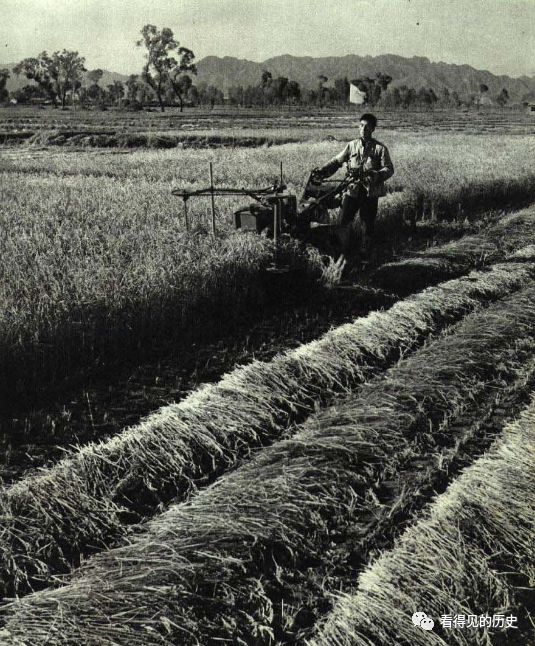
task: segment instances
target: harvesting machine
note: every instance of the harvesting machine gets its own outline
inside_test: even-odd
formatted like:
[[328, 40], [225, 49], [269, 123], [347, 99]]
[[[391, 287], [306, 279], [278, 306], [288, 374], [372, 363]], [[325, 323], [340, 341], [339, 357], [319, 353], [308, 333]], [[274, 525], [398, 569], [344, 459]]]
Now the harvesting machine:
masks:
[[183, 199], [185, 223], [188, 228], [188, 200], [193, 197], [204, 196], [212, 196], [212, 227], [215, 232], [214, 196], [246, 196], [255, 200], [234, 212], [234, 228], [244, 231], [250, 231], [273, 238], [277, 241], [282, 235], [296, 238], [318, 247], [321, 251], [331, 253], [342, 250], [346, 244], [349, 233], [347, 228], [331, 222], [329, 211], [340, 206], [342, 196], [349, 184], [364, 181], [363, 173], [348, 172], [343, 179], [325, 180], [316, 169], [311, 170], [299, 203], [296, 195], [289, 192], [283, 182], [281, 168], [281, 179], [264, 188], [214, 188], [211, 172], [210, 187], [191, 191], [183, 189], [173, 189], [172, 194]]

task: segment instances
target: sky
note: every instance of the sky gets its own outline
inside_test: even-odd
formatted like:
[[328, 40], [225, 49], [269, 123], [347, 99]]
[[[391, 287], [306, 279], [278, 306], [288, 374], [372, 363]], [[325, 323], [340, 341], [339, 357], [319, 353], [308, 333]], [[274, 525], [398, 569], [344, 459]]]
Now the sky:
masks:
[[180, 44], [193, 50], [197, 61], [208, 55], [237, 57], [257, 61], [284, 54], [319, 57], [325, 56], [397, 54], [403, 56], [424, 56], [433, 61], [463, 64], [509, 76], [535, 75], [535, 0], [0, 0], [0, 63], [13, 63], [46, 50], [50, 53], [64, 48], [75, 50], [85, 57], [87, 69], [101, 68], [127, 74], [139, 72], [143, 62], [143, 51], [135, 46], [141, 28], [147, 23], [171, 28]]

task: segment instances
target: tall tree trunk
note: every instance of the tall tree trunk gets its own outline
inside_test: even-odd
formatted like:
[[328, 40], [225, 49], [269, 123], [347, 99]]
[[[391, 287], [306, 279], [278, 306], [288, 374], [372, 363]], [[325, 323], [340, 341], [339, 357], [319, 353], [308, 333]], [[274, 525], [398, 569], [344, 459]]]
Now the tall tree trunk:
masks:
[[157, 96], [160, 106], [161, 111], [162, 113], [165, 112], [165, 109], [162, 94], [160, 91], [157, 91]]

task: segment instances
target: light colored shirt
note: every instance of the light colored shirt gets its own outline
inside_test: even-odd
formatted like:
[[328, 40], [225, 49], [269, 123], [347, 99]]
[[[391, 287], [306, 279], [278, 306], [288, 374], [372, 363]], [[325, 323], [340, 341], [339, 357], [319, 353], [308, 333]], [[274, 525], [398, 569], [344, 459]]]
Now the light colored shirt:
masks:
[[[330, 160], [322, 169], [327, 176], [331, 175], [344, 163], [348, 163], [348, 169], [368, 171], [373, 170], [378, 172], [375, 176], [366, 178], [364, 186], [369, 197], [380, 197], [386, 195], [386, 188], [384, 182], [394, 174], [394, 167], [387, 148], [384, 144], [372, 138], [364, 143], [362, 139], [358, 138], [349, 142], [341, 152]], [[359, 183], [349, 185], [348, 190], [349, 194], [356, 194], [359, 190]]]

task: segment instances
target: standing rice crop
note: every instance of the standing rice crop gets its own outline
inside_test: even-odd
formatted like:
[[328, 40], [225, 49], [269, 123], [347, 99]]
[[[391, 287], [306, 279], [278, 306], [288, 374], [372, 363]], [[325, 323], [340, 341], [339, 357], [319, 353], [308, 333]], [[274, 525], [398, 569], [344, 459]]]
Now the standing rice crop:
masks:
[[[525, 635], [517, 638], [515, 625], [509, 630], [504, 629], [504, 615], [518, 616], [522, 606], [521, 597], [527, 601], [535, 574], [535, 417], [535, 396], [517, 421], [507, 426], [491, 450], [467, 469], [427, 510], [425, 516], [404, 533], [393, 549], [383, 554], [360, 575], [356, 592], [341, 598], [310, 646], [388, 646], [396, 644], [407, 646], [496, 644], [526, 643]], [[434, 620], [434, 629], [426, 632], [412, 623], [411, 616], [418, 611], [424, 611]], [[501, 615], [502, 619], [492, 626], [488, 616]]]
[[[178, 339], [214, 319], [227, 321], [232, 311], [247, 314], [247, 296], [259, 288], [259, 269], [272, 259], [267, 242], [245, 245], [233, 236], [230, 242], [213, 241], [206, 236], [185, 236], [180, 203], [169, 194], [173, 185], [195, 190], [207, 184], [207, 164], [214, 161], [218, 186], [261, 186], [270, 184], [277, 175], [281, 159], [288, 188], [300, 195], [308, 170], [339, 152], [343, 142], [318, 142], [325, 125], [322, 121], [310, 141], [268, 148], [141, 151], [123, 155], [78, 152], [2, 158], [0, 164], [0, 389], [11, 399], [14, 387], [25, 398], [93, 366], [120, 362], [125, 355], [142, 357], [154, 352], [154, 339]], [[392, 191], [382, 202], [377, 227], [391, 237], [407, 213], [425, 200], [457, 214], [460, 202], [467, 212], [524, 203], [535, 197], [535, 176], [532, 165], [533, 138], [504, 136], [472, 137], [463, 134], [433, 135], [390, 133], [397, 172], [390, 184]], [[209, 199], [190, 202], [190, 220], [198, 232], [208, 230]], [[232, 225], [232, 211], [244, 201], [236, 199], [218, 203], [218, 230], [226, 236]], [[345, 138], [354, 132], [337, 132]], [[481, 158], [493, 159], [482, 166]]]
[[183, 500], [249, 454], [253, 448], [277, 439], [294, 422], [300, 420], [336, 394], [354, 389], [404, 353], [415, 347], [424, 338], [484, 303], [504, 296], [529, 282], [535, 268], [528, 263], [497, 266], [490, 271], [449, 282], [398, 303], [386, 312], [376, 312], [327, 333], [321, 339], [279, 356], [269, 363], [258, 362], [236, 369], [217, 384], [202, 388], [178, 404], [169, 406], [108, 441], [90, 444], [77, 450], [54, 466], [0, 491], [0, 567], [3, 595], [24, 591], [77, 563], [81, 552], [107, 546], [125, 533], [127, 526], [141, 514], [150, 514], [163, 502], [177, 496]]
[[528, 336], [535, 324], [535, 286], [468, 316], [448, 333], [402, 361], [383, 376], [365, 385], [357, 397], [352, 397], [310, 419], [294, 436], [264, 449], [250, 463], [225, 476], [184, 504], [175, 505], [145, 526], [123, 547], [103, 552], [89, 560], [65, 587], [29, 595], [8, 608], [7, 630], [12, 637], [30, 637], [30, 646], [86, 643], [108, 645], [204, 644], [229, 641], [239, 644], [264, 644], [295, 639], [303, 619], [302, 607], [313, 602], [307, 595], [319, 592], [306, 578], [328, 561], [330, 543], [341, 540], [353, 526], [352, 541], [370, 534], [378, 517], [388, 517], [408, 500], [405, 495], [383, 498], [382, 484], [404, 472], [410, 490], [412, 477], [418, 476], [422, 460], [437, 470], [444, 447], [457, 447], [459, 438], [450, 432], [449, 422], [471, 406], [520, 360], [535, 355], [535, 341]]
[[[0, 355], [0, 391], [12, 400], [17, 394], [26, 398], [60, 384], [66, 376], [73, 380], [91, 366], [124, 364], [125, 357], [148, 357], [160, 346], [165, 348], [229, 328], [268, 299], [262, 285], [264, 269], [273, 261], [273, 242], [258, 235], [235, 234], [215, 237], [185, 232], [161, 184], [153, 183], [140, 197], [135, 181], [89, 178], [30, 177], [9, 175], [0, 185]], [[312, 287], [322, 272], [318, 254], [310, 253], [294, 241], [283, 244], [282, 261], [301, 271], [304, 282]]]

